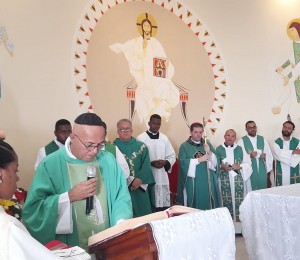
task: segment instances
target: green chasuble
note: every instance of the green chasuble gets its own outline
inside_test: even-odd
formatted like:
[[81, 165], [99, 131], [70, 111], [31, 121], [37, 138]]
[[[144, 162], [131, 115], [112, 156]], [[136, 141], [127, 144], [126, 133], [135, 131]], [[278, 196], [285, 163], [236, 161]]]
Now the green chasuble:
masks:
[[133, 213], [134, 217], [138, 217], [146, 215], [152, 213], [152, 208], [155, 202], [154, 198], [154, 194], [151, 188], [154, 186], [155, 182], [152, 171], [151, 166], [148, 148], [144, 143], [139, 141], [133, 137], [128, 141], [123, 141], [119, 139], [120, 138], [115, 139], [114, 143], [124, 155], [129, 167], [130, 171], [130, 176], [141, 179], [142, 184], [149, 184], [146, 190], [140, 187], [139, 189], [130, 191], [133, 207]]
[[59, 148], [59, 147], [55, 142], [54, 140], [45, 146], [45, 150], [46, 156], [58, 150]]
[[[79, 183], [85, 181], [87, 177], [87, 167], [93, 164], [96, 168], [96, 172], [97, 184], [98, 184], [94, 198], [94, 207], [88, 216], [86, 213], [86, 200], [82, 200], [73, 202], [74, 209], [75, 213], [77, 219], [81, 219], [77, 223], [77, 227], [78, 233], [79, 246], [87, 250], [88, 238], [91, 234], [91, 229], [93, 234], [97, 233], [106, 229], [109, 227], [108, 211], [107, 204], [107, 200], [106, 193], [104, 185], [100, 171], [98, 166], [97, 161], [93, 161], [82, 164], [71, 163], [67, 163], [69, 177], [72, 188]], [[100, 207], [95, 206], [100, 202]], [[96, 202], [96, 198], [98, 199]]]
[[[56, 234], [56, 230], [58, 213], [58, 203], [59, 195], [69, 191], [72, 187], [72, 181], [78, 182], [80, 178], [86, 181], [86, 171], [77, 180], [73, 175], [70, 182], [71, 171], [76, 168], [76, 171], [82, 167], [83, 172], [85, 167], [93, 163], [71, 158], [67, 155], [65, 147], [46, 157], [42, 162], [35, 173], [23, 210], [22, 215], [27, 228], [33, 237], [43, 244], [45, 244], [53, 240], [59, 240], [68, 245], [73, 246], [79, 245], [79, 240], [86, 239], [81, 232], [87, 234], [87, 230], [81, 229], [80, 222], [90, 220], [90, 225], [91, 229], [88, 236], [92, 235], [93, 231], [93, 225], [95, 225], [95, 216], [92, 211], [90, 215], [80, 214], [76, 214], [76, 211], [81, 207], [75, 204], [85, 204], [85, 199], [78, 203], [72, 203], [73, 234]], [[106, 197], [106, 204], [109, 216], [108, 221], [109, 226], [114, 226], [118, 220], [132, 218], [132, 205], [125, 178], [123, 173], [120, 167], [111, 153], [106, 151], [101, 150], [95, 158], [95, 162], [99, 167], [97, 171], [98, 179], [100, 174], [105, 188], [105, 192], [100, 193]], [[97, 193], [101, 188], [101, 181], [98, 180]], [[103, 215], [105, 221], [105, 205], [103, 205]], [[105, 202], [100, 197], [100, 203]], [[85, 208], [81, 205], [83, 212], [85, 212]]]
[[113, 155], [116, 159], [116, 147], [108, 142], [106, 140], [105, 143], [105, 150], [108, 151], [113, 154]]
[[[251, 158], [252, 166], [252, 173], [251, 177], [250, 177], [252, 190], [265, 189], [267, 188], [267, 171], [265, 161], [262, 159]], [[253, 145], [248, 137], [249, 136], [245, 136], [243, 137], [242, 137], [245, 149], [245, 151], [249, 154], [254, 151]], [[261, 150], [263, 153], [264, 149], [264, 138], [261, 136], [257, 135], [257, 149]]]
[[[198, 145], [189, 139], [181, 145], [179, 151], [179, 170], [177, 196], [176, 201], [184, 206], [184, 189], [186, 190], [187, 196], [187, 206], [204, 210], [215, 208], [220, 207], [219, 196], [217, 181], [217, 176], [215, 172], [211, 170], [207, 167], [207, 162], [202, 162], [196, 166], [195, 178], [187, 176], [190, 160], [198, 157], [205, 154], [205, 151], [202, 143]], [[208, 144], [212, 152], [216, 152], [209, 142]], [[211, 191], [211, 194], [208, 192]]]
[[[300, 183], [299, 168], [299, 164], [295, 167], [290, 167], [290, 184]], [[280, 161], [277, 160], [276, 163], [276, 186], [282, 186], [282, 170]], [[298, 147], [299, 141], [299, 140], [293, 137], [292, 137], [289, 143], [289, 150], [294, 150]], [[281, 138], [279, 138], [275, 140], [275, 143], [281, 148], [279, 149], [283, 149], [283, 139]]]
[[[234, 177], [234, 187], [231, 187], [229, 176], [229, 172], [220, 169], [220, 167], [222, 162], [227, 156], [225, 148], [221, 145], [217, 147], [216, 151], [218, 159], [218, 175], [220, 179], [221, 189], [221, 194], [223, 207], [227, 207], [231, 215], [234, 220], [239, 221], [239, 208], [244, 198], [244, 182], [240, 170], [235, 170], [239, 173]], [[236, 146], [233, 151], [234, 159], [234, 164], [241, 164], [243, 161], [243, 151], [240, 146]], [[231, 191], [231, 190], [235, 190], [233, 195]], [[235, 211], [234, 211], [233, 207], [233, 203], [234, 203]], [[233, 200], [233, 196], [234, 194], [234, 201]]]

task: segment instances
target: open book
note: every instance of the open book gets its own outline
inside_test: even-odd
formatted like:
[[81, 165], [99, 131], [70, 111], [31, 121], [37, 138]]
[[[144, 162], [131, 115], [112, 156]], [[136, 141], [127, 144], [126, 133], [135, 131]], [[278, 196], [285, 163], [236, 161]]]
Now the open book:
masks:
[[96, 234], [90, 237], [88, 242], [88, 246], [101, 243], [113, 237], [118, 236], [126, 232], [127, 231], [151, 221], [166, 219], [170, 217], [176, 216], [192, 212], [199, 211], [198, 209], [183, 206], [179, 205], [175, 205], [164, 211], [162, 211], [150, 214], [140, 217], [129, 219], [126, 220], [114, 226]]

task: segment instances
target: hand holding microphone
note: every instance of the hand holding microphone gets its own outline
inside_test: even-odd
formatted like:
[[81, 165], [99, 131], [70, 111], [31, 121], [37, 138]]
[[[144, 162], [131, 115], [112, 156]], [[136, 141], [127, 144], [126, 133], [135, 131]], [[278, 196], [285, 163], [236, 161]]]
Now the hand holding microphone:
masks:
[[[96, 167], [93, 165], [89, 165], [87, 168], [87, 180], [94, 179], [96, 176]], [[86, 198], [86, 214], [88, 215], [93, 208], [94, 206], [93, 200], [94, 200], [93, 196], [91, 196]]]
[[[88, 178], [89, 180], [81, 182], [74, 186], [68, 193], [69, 199], [71, 203], [75, 201], [78, 201], [83, 200], [94, 195], [97, 187], [97, 179], [95, 178]], [[87, 169], [87, 172], [93, 172], [93, 170], [89, 169]], [[96, 168], [95, 169], [95, 174], [96, 172]], [[95, 167], [96, 166], [93, 166], [91, 167]]]

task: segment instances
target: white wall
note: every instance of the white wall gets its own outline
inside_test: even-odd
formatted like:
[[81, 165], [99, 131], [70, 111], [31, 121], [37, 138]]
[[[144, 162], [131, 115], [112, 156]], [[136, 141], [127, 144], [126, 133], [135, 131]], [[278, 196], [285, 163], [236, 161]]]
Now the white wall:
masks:
[[[7, 134], [6, 140], [13, 145], [19, 155], [21, 180], [19, 185], [25, 188], [29, 187], [33, 173], [33, 167], [38, 148], [49, 142], [53, 137], [54, 124], [58, 118], [66, 118], [73, 122], [79, 111], [72, 84], [72, 51], [73, 37], [88, 1], [80, 0], [54, 0], [50, 1], [30, 0], [25, 1], [9, 0], [0, 0], [0, 23], [7, 27], [8, 35], [15, 45], [14, 57], [10, 57], [4, 47], [0, 46], [0, 72], [2, 84], [2, 96], [0, 100], [0, 129], [4, 129]], [[286, 25], [291, 19], [299, 17], [300, 1], [292, 0], [287, 1], [273, 0], [229, 0], [225, 1], [217, 0], [187, 0], [182, 2], [206, 24], [217, 43], [225, 63], [228, 84], [229, 94], [222, 123], [214, 140], [215, 146], [223, 141], [223, 134], [226, 129], [233, 128], [237, 131], [239, 137], [244, 135], [244, 123], [251, 118], [257, 122], [259, 132], [271, 141], [280, 135], [282, 123], [286, 120], [288, 105], [283, 106], [281, 115], [273, 115], [271, 110], [274, 85], [278, 84], [277, 77], [274, 71], [292, 52], [292, 44], [286, 33]], [[296, 125], [295, 136], [299, 135], [299, 104], [292, 100], [290, 113]]]

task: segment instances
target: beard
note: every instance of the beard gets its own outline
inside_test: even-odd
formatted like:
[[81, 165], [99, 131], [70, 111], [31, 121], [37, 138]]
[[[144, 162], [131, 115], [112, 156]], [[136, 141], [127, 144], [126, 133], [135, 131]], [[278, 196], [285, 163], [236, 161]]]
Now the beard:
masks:
[[292, 136], [290, 135], [292, 134], [287, 131], [282, 131], [282, 136], [288, 137]]
[[255, 137], [256, 136], [256, 132], [249, 132], [248, 135], [252, 137]]

